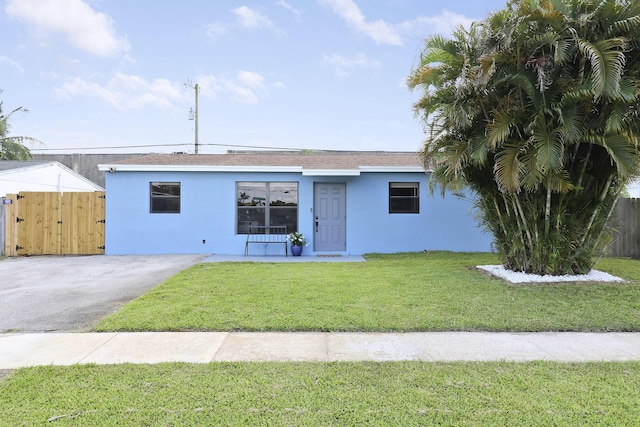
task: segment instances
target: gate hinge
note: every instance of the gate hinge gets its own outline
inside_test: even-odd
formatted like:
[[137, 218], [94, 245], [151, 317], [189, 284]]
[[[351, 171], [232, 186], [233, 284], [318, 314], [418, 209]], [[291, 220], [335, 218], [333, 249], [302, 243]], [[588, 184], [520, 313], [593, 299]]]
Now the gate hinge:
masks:
[[18, 251], [24, 249], [22, 246], [16, 245], [16, 251]]
[[107, 249], [104, 247], [106, 246], [98, 246], [98, 249], [103, 250]]
[[102, 219], [103, 220], [98, 220], [97, 223], [104, 223], [102, 224], [106, 223], [106, 220]]
[[18, 194], [17, 196], [17, 200], [19, 200], [25, 198], [25, 196], [21, 195]]
[[60, 220], [56, 222], [59, 224], [60, 224], [64, 223]]
[[24, 219], [22, 218], [16, 217], [16, 222], [19, 223], [24, 221]]
[[101, 195], [97, 197], [100, 199], [106, 199], [106, 195]]

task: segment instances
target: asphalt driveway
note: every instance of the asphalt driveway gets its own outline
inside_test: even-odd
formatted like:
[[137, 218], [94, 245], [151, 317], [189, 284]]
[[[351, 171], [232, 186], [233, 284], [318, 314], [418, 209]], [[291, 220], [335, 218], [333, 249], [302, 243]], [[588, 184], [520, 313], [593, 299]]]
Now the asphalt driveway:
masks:
[[49, 331], [80, 332], [89, 331], [102, 318], [112, 313], [127, 302], [143, 294], [176, 273], [205, 259], [203, 255], [145, 255], [123, 256], [100, 255], [96, 256], [45, 256], [8, 258], [0, 262], [0, 332], [38, 332]]

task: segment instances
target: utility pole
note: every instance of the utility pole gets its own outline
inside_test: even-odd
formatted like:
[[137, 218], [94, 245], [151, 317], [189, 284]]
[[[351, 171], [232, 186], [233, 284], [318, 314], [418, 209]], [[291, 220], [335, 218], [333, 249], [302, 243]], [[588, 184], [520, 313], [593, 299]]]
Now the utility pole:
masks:
[[195, 154], [199, 153], [198, 125], [199, 116], [198, 105], [198, 100], [199, 86], [197, 82], [194, 86], [190, 80], [184, 85], [191, 87], [195, 90], [195, 111], [192, 109], [190, 109], [189, 120], [195, 120]]

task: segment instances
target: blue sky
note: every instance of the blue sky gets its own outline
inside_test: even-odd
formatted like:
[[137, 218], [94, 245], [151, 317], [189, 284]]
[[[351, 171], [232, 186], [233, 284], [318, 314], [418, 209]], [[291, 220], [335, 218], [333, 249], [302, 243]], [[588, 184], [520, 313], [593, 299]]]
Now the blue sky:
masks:
[[77, 0], [0, 0], [0, 99], [5, 113], [23, 105], [30, 113], [12, 115], [10, 135], [29, 135], [43, 142], [45, 150], [33, 149], [35, 153], [87, 152], [194, 152], [194, 121], [190, 121], [188, 111], [195, 106], [195, 90], [186, 83], [199, 84], [199, 131], [200, 153], [220, 153], [230, 149], [265, 148], [346, 150], [417, 151], [423, 138], [422, 127], [413, 115], [412, 104], [420, 94], [410, 92], [405, 85], [406, 77], [416, 63], [424, 39], [433, 34], [450, 34], [457, 25], [465, 25], [505, 6], [507, 0], [271, 0], [267, 1]]

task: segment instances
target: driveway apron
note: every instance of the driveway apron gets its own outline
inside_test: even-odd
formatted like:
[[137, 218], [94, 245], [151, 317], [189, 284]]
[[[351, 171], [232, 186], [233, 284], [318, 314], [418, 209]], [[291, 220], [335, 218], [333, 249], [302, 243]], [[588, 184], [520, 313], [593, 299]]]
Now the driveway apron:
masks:
[[42, 332], [46, 331], [73, 332], [89, 331], [102, 318], [112, 313], [127, 302], [138, 297], [176, 273], [203, 260], [205, 255], [133, 255], [129, 256], [98, 255], [94, 256], [45, 256], [8, 258], [0, 262], [0, 332]]

